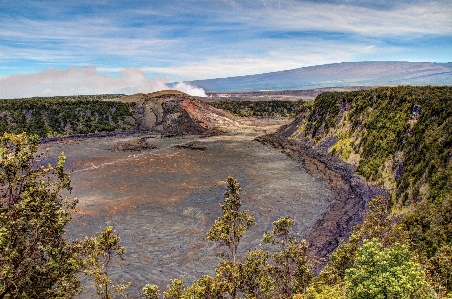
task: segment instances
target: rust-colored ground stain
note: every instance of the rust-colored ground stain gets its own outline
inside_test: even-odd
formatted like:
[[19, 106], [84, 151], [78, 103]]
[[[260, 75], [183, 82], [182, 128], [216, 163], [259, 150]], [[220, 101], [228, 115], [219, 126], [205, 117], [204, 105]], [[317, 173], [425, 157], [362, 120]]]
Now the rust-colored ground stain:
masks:
[[[111, 272], [113, 278], [133, 281], [129, 298], [139, 298], [140, 291], [145, 283], [155, 283], [164, 289], [171, 279], [184, 275], [186, 283], [190, 283], [203, 274], [213, 275], [218, 260], [215, 256], [215, 244], [205, 241], [206, 234], [216, 218], [222, 213], [218, 203], [223, 201], [227, 175], [233, 176], [241, 183], [243, 207], [250, 210], [255, 216], [258, 224], [245, 234], [241, 251], [245, 253], [248, 248], [258, 247], [264, 231], [270, 229], [273, 221], [282, 216], [289, 215], [296, 220], [296, 229], [304, 236], [327, 208], [332, 193], [328, 190], [325, 183], [307, 174], [300, 164], [276, 150], [241, 136], [219, 136], [199, 139], [195, 137], [175, 138], [149, 138], [149, 142], [157, 145], [157, 149], [140, 152], [111, 152], [110, 147], [119, 139], [109, 138], [68, 143], [46, 144], [52, 157], [57, 156], [63, 150], [67, 156], [67, 169], [73, 169], [72, 180], [73, 191], [71, 195], [81, 200], [68, 233], [71, 238], [94, 235], [108, 225], [112, 225], [121, 236], [121, 241], [127, 249], [124, 261], [113, 264]], [[174, 149], [173, 145], [186, 143], [198, 140], [207, 150]], [[79, 298], [90, 298], [89, 294], [92, 290], [88, 285], [88, 291]]]

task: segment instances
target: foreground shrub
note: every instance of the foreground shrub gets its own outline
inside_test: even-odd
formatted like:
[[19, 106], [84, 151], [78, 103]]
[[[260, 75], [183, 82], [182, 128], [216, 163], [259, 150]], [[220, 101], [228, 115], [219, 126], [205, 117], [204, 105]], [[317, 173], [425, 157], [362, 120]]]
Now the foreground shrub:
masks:
[[357, 251], [354, 267], [346, 270], [346, 275], [345, 279], [347, 290], [347, 298], [352, 299], [373, 299], [396, 298], [405, 299], [416, 298], [434, 298], [433, 293], [426, 282], [424, 273], [420, 270], [420, 265], [412, 260], [411, 255], [407, 247], [402, 245], [397, 244], [392, 248], [385, 248], [375, 239], [364, 242], [363, 246]]

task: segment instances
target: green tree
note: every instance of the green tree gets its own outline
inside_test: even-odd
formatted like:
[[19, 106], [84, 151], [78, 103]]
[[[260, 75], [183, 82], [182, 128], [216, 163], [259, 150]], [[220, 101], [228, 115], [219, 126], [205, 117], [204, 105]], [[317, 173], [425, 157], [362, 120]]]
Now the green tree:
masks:
[[96, 294], [100, 295], [102, 299], [113, 299], [119, 295], [121, 296], [128, 297], [125, 292], [132, 282], [125, 282], [114, 284], [108, 273], [110, 264], [115, 256], [122, 259], [125, 249], [120, 243], [120, 236], [114, 231], [112, 226], [108, 226], [105, 230], [101, 232], [97, 237], [86, 239], [83, 243], [83, 247], [87, 257], [85, 262], [86, 264], [84, 270], [87, 275], [91, 276], [96, 290]]
[[270, 272], [274, 279], [275, 285], [274, 298], [290, 298], [295, 294], [300, 294], [305, 292], [308, 285], [313, 277], [312, 267], [307, 255], [308, 243], [304, 240], [299, 240], [296, 235], [290, 232], [294, 222], [288, 215], [273, 222], [273, 228], [270, 232], [266, 232], [261, 243], [275, 245], [279, 248], [272, 256], [273, 265]]
[[202, 276], [190, 286], [186, 290], [182, 295], [180, 299], [222, 299], [223, 297], [218, 283], [211, 277], [207, 275]]
[[440, 296], [444, 296], [447, 294], [452, 297], [452, 241], [451, 243], [443, 246], [439, 249], [436, 253], [428, 262], [426, 268], [427, 277], [432, 283], [435, 289], [435, 292]]
[[243, 263], [239, 265], [240, 269], [240, 283], [239, 287], [241, 292], [245, 295], [246, 298], [253, 299], [261, 299], [274, 298], [275, 281], [270, 274], [271, 272], [271, 266], [268, 262], [269, 257], [269, 253], [261, 249], [255, 249], [249, 251]]
[[82, 259], [79, 253], [80, 243], [67, 241], [64, 236], [77, 200], [61, 196], [61, 191], [66, 190], [71, 191], [69, 175], [64, 171], [65, 157], [63, 153], [59, 156], [57, 166], [40, 166], [36, 163], [35, 156], [38, 150], [39, 140], [38, 136], [29, 136], [25, 134], [14, 135], [5, 133], [0, 139], [0, 298], [73, 298], [81, 289], [80, 281], [77, 275], [83, 266]]
[[320, 280], [314, 280], [307, 288], [305, 296], [300, 298], [307, 299], [345, 299], [345, 291], [346, 293], [345, 287], [343, 283], [332, 286], [329, 285]]
[[315, 283], [318, 285], [326, 284], [332, 286], [342, 282], [345, 275], [345, 271], [353, 266], [356, 257], [355, 253], [362, 244], [364, 239], [369, 239], [376, 238], [382, 243], [384, 247], [392, 246], [397, 242], [401, 243], [405, 241], [407, 237], [402, 225], [398, 224], [399, 217], [391, 213], [388, 199], [383, 197], [375, 197], [369, 203], [369, 208], [363, 218], [363, 222], [354, 227], [347, 243], [341, 243], [331, 255], [330, 260], [326, 266], [315, 280], [322, 280], [324, 283]]
[[393, 248], [384, 248], [382, 244], [375, 239], [364, 241], [364, 245], [357, 250], [354, 267], [346, 270], [346, 275], [345, 280], [347, 288], [347, 298], [352, 299], [373, 299], [398, 298], [403, 299], [426, 298], [434, 298], [419, 264], [413, 261], [407, 247], [397, 243]]
[[167, 287], [167, 291], [163, 292], [163, 299], [180, 299], [183, 293], [185, 292], [184, 279], [182, 276], [180, 279], [175, 279], [171, 280], [171, 285], [170, 283]]
[[238, 260], [237, 251], [239, 243], [245, 233], [248, 229], [256, 224], [254, 216], [250, 215], [249, 210], [240, 210], [242, 204], [240, 198], [241, 189], [239, 184], [232, 176], [228, 176], [227, 183], [227, 189], [224, 194], [225, 196], [224, 203], [220, 205], [224, 214], [217, 219], [207, 235], [207, 240], [211, 241], [215, 241], [225, 248], [219, 255], [223, 259], [219, 264], [216, 270], [216, 279], [222, 286], [220, 288], [232, 298], [237, 298], [238, 286], [240, 282], [240, 274], [238, 264]]

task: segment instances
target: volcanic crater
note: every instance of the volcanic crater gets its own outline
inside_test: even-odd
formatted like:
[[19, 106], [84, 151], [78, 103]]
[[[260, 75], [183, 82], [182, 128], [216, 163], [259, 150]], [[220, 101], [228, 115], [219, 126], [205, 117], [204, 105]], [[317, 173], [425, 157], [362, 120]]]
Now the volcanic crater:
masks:
[[[255, 216], [257, 224], [246, 233], [239, 248], [243, 255], [249, 249], [258, 247], [263, 233], [272, 228], [272, 222], [282, 216], [289, 215], [295, 220], [295, 231], [305, 238], [315, 232], [315, 226], [327, 212], [336, 194], [322, 177], [306, 171], [302, 164], [279, 149], [257, 142], [254, 138], [265, 133], [273, 132], [289, 120], [280, 118], [239, 118], [184, 94], [169, 92], [151, 95], [138, 95], [131, 98], [139, 103], [139, 117], [148, 119], [138, 119], [140, 126], [134, 133], [100, 138], [73, 138], [50, 141], [41, 146], [49, 152], [49, 162], [53, 162], [62, 150], [67, 156], [67, 169], [72, 171], [72, 197], [77, 197], [80, 201], [67, 234], [72, 239], [95, 235], [107, 226], [112, 225], [121, 236], [121, 242], [127, 248], [124, 260], [113, 263], [110, 273], [114, 281], [125, 280], [134, 282], [129, 290], [129, 298], [138, 298], [142, 287], [147, 283], [158, 284], [162, 290], [174, 278], [184, 276], [186, 283], [190, 283], [202, 275], [214, 275], [214, 270], [219, 261], [215, 254], [218, 250], [215, 244], [205, 240], [207, 232], [221, 212], [219, 205], [223, 200], [227, 176], [231, 175], [241, 183], [243, 208], [248, 209]], [[85, 280], [86, 287], [79, 298], [89, 298], [94, 292], [90, 284]]]

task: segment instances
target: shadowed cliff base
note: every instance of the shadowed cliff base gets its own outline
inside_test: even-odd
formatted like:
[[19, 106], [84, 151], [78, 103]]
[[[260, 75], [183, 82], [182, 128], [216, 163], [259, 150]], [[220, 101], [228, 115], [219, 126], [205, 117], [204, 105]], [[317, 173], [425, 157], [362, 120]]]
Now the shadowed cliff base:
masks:
[[362, 217], [367, 207], [368, 201], [376, 196], [381, 196], [388, 197], [389, 195], [379, 185], [368, 185], [361, 176], [357, 175], [355, 167], [342, 161], [338, 158], [328, 153], [323, 149], [306, 140], [291, 140], [277, 135], [279, 134], [271, 134], [255, 138], [262, 143], [270, 145], [281, 150], [301, 163], [306, 170], [313, 175], [325, 181], [329, 189], [334, 193], [334, 197], [324, 215], [315, 223], [314, 228], [306, 238], [311, 246], [309, 249], [312, 255], [321, 258], [325, 258], [340, 244], [341, 240], [347, 240], [349, 233], [354, 226], [362, 221]]

